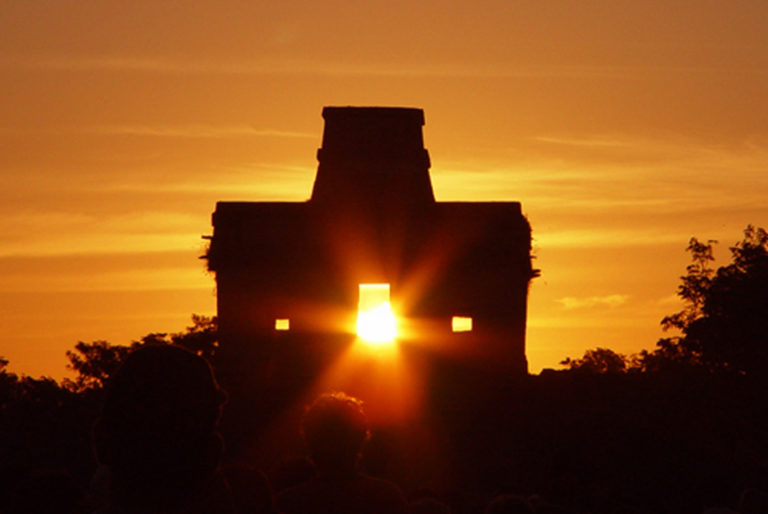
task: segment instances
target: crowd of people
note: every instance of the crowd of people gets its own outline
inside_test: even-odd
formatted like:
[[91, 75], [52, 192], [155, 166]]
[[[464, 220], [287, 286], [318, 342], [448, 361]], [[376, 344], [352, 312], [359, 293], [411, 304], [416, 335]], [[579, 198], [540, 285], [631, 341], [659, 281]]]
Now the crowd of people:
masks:
[[[224, 444], [217, 428], [227, 396], [218, 385], [211, 368], [204, 359], [179, 347], [160, 345], [140, 348], [131, 354], [109, 383], [101, 415], [94, 428], [93, 442], [99, 466], [91, 482], [87, 496], [89, 507], [96, 514], [192, 513], [197, 514], [232, 513], [261, 513], [308, 514], [313, 513], [440, 514], [452, 512], [447, 502], [423, 491], [410, 500], [394, 482], [366, 475], [360, 468], [360, 460], [371, 432], [362, 401], [339, 391], [321, 394], [306, 409], [299, 428], [308, 452], [305, 469], [277, 491], [264, 473], [245, 465], [221, 467]], [[487, 512], [494, 514], [548, 512], [561, 512], [539, 500], [540, 510], [535, 510], [534, 503], [520, 496], [502, 495], [489, 502]]]
[[[291, 514], [328, 513], [461, 514], [472, 511], [465, 505], [457, 508], [450, 500], [429, 489], [403, 491], [395, 482], [367, 475], [360, 463], [372, 431], [361, 400], [341, 392], [323, 393], [306, 407], [298, 427], [306, 449], [306, 458], [287, 463], [282, 478], [272, 477], [249, 464], [227, 462], [220, 424], [227, 398], [206, 359], [175, 345], [146, 345], [133, 351], [109, 381], [98, 421], [93, 428], [92, 443], [99, 464], [86, 490], [80, 494], [62, 477], [47, 477], [48, 483], [37, 482], [0, 508], [0, 512], [55, 512], [79, 514], [215, 514], [276, 513]], [[515, 514], [592, 513], [587, 506], [564, 505], [540, 495], [516, 494], [512, 491], [498, 491], [474, 505], [475, 511], [490, 514]], [[768, 494], [752, 489], [744, 491], [734, 511], [712, 502], [697, 512], [712, 514], [751, 514], [768, 512]], [[618, 504], [609, 511], [616, 514], [650, 512], [636, 507]]]

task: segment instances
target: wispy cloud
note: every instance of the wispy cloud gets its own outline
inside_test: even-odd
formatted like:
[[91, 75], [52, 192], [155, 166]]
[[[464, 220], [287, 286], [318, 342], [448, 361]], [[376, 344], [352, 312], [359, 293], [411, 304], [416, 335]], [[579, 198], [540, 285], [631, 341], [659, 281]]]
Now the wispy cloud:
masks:
[[440, 199], [453, 200], [470, 195], [477, 200], [498, 200], [521, 199], [528, 208], [595, 210], [609, 208], [642, 210], [655, 217], [660, 211], [675, 212], [703, 209], [715, 210], [724, 206], [764, 206], [765, 193], [768, 189], [768, 141], [757, 137], [725, 144], [679, 137], [649, 137], [593, 134], [575, 138], [557, 135], [544, 135], [513, 141], [506, 156], [460, 162], [443, 162], [433, 173], [436, 194]]
[[189, 214], [157, 211], [101, 216], [62, 212], [50, 213], [27, 213], [8, 216], [9, 229], [0, 251], [0, 257], [19, 256], [45, 256], [75, 254], [94, 254], [107, 252], [124, 253], [163, 251], [200, 251], [204, 245], [200, 235], [200, 227], [205, 227], [198, 218]]
[[269, 137], [304, 138], [316, 138], [317, 135], [303, 132], [268, 129], [260, 129], [246, 125], [212, 125], [195, 124], [191, 125], [171, 125], [161, 126], [139, 125], [121, 125], [92, 127], [83, 130], [96, 133], [123, 135], [199, 138], [222, 138], [244, 136]]
[[557, 300], [566, 310], [599, 307], [605, 307], [614, 308], [624, 304], [629, 300], [629, 295], [621, 294], [611, 294], [613, 295], [601, 296], [579, 297], [564, 297]]
[[670, 231], [662, 233], [652, 228], [640, 228], [632, 226], [609, 228], [596, 227], [592, 229], [567, 229], [551, 231], [539, 230], [534, 233], [534, 242], [537, 247], [548, 248], [630, 248], [640, 246], [656, 246], [664, 244], [679, 244], [688, 240], [691, 236], [682, 232], [677, 233]]
[[0, 58], [0, 66], [13, 68], [44, 69], [67, 71], [97, 71], [201, 74], [257, 75], [274, 74], [324, 75], [329, 76], [355, 76], [501, 78], [570, 78], [629, 79], [646, 77], [650, 72], [662, 70], [686, 73], [719, 73], [725, 71], [717, 68], [667, 67], [592, 65], [522, 65], [503, 62], [469, 63], [432, 63], [323, 61], [318, 59], [239, 59], [192, 59], [181, 56], [158, 57], [119, 55], [96, 55], [92, 56], [59, 55], [55, 56]]
[[43, 256], [95, 254], [104, 252], [125, 253], [161, 251], [178, 251], [185, 250], [202, 252], [203, 245], [201, 239], [200, 232], [191, 232], [187, 233], [161, 234], [114, 234], [96, 233], [66, 234], [44, 238], [39, 238], [29, 241], [20, 241], [4, 245], [0, 252], [0, 257], [17, 256]]
[[[82, 271], [68, 274], [60, 273], [50, 276], [41, 277], [37, 275], [23, 274], [8, 274], [0, 287], [0, 294], [8, 293], [94, 291], [137, 291], [201, 289], [212, 289], [214, 280], [211, 274], [206, 273], [204, 263], [196, 258], [193, 252], [187, 252], [186, 259], [180, 261], [178, 266], [143, 270], [127, 269], [91, 272], [84, 276]], [[75, 254], [66, 254], [60, 258], [76, 258]]]
[[162, 183], [152, 183], [150, 192], [146, 181], [110, 183], [90, 190], [98, 190], [108, 194], [115, 193], [139, 197], [149, 194], [153, 196], [160, 194], [177, 195], [189, 195], [201, 199], [198, 195], [203, 195], [206, 202], [210, 196], [215, 201], [226, 201], [230, 199], [245, 201], [303, 201], [308, 199], [311, 193], [316, 167], [279, 164], [280, 163], [245, 163], [239, 166], [228, 166], [219, 168], [213, 178], [207, 175], [194, 179], [188, 178], [184, 181]]
[[317, 134], [303, 132], [265, 128], [259, 128], [244, 124], [223, 125], [209, 124], [183, 124], [181, 125], [107, 125], [75, 127], [38, 128], [30, 129], [11, 127], [0, 127], [0, 134], [77, 134], [100, 135], [121, 135], [155, 137], [202, 138], [218, 139], [236, 137], [265, 137], [288, 138], [316, 138]]
[[662, 307], [667, 307], [671, 306], [678, 307], [682, 307], [683, 303], [680, 297], [676, 294], [672, 294], [660, 298], [656, 300], [655, 305]]
[[621, 147], [625, 148], [633, 146], [633, 143], [627, 140], [614, 139], [606, 137], [580, 138], [548, 137], [550, 136], [539, 136], [532, 138], [533, 141], [558, 145], [585, 147], [589, 148], [600, 147]]

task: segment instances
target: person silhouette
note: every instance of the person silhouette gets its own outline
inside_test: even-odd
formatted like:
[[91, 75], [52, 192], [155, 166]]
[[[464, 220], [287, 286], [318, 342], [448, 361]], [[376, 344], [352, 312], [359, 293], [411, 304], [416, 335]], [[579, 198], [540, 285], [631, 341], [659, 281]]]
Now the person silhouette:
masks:
[[101, 497], [101, 504], [95, 511], [99, 514], [124, 513], [200, 513], [232, 511], [225, 484], [217, 473], [223, 446], [217, 428], [226, 396], [218, 386], [210, 366], [203, 358], [182, 348], [168, 345], [141, 346], [130, 354], [108, 384], [101, 414], [94, 428], [94, 447], [100, 466], [94, 478], [96, 495]]
[[500, 494], [491, 499], [491, 500], [486, 507], [485, 514], [535, 514], [535, 511], [528, 500], [522, 496], [511, 494]]
[[310, 459], [316, 467], [317, 475], [308, 481], [286, 490], [278, 495], [277, 502], [278, 511], [285, 514], [326, 513], [399, 514], [407, 512], [407, 502], [401, 490], [393, 483], [365, 475], [359, 469], [359, 463], [364, 447], [370, 436], [368, 421], [361, 401], [342, 392], [321, 394], [306, 410], [301, 422], [301, 433], [308, 449]]

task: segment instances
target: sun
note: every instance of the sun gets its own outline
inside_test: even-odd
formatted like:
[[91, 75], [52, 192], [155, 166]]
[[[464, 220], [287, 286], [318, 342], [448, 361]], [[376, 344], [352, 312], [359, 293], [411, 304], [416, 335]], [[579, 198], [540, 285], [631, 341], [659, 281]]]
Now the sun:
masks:
[[389, 302], [384, 302], [369, 310], [359, 312], [357, 320], [357, 334], [361, 339], [370, 344], [381, 345], [393, 343], [397, 335], [396, 326], [396, 320]]
[[392, 344], [397, 336], [396, 321], [389, 299], [389, 284], [359, 284], [359, 298], [357, 324], [356, 329], [358, 337], [369, 344], [378, 345]]

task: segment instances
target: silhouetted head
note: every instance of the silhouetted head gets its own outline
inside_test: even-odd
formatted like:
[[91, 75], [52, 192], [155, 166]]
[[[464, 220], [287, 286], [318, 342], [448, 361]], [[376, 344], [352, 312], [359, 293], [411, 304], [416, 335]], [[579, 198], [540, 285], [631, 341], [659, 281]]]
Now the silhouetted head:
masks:
[[223, 471], [230, 489], [236, 512], [244, 514], [270, 514], [274, 512], [274, 504], [273, 493], [268, 479], [264, 473], [246, 464], [237, 464], [227, 467]]
[[350, 472], [355, 469], [364, 445], [370, 436], [368, 422], [360, 400], [342, 393], [324, 393], [308, 407], [303, 417], [301, 425], [302, 435], [308, 447], [310, 455], [320, 473], [337, 473]]
[[409, 514], [451, 514], [450, 506], [443, 502], [433, 497], [423, 497], [409, 502]]
[[83, 512], [83, 490], [69, 472], [60, 470], [35, 470], [28, 474], [23, 472], [10, 484], [2, 484], [9, 487], [5, 490], [10, 494], [3, 495], [3, 504], [0, 508], [0, 512], [17, 513], [58, 514], [75, 514]]
[[739, 502], [739, 507], [738, 512], [744, 514], [751, 514], [764, 513], [768, 512], [768, 493], [757, 489], [747, 489], [742, 492]]
[[278, 493], [301, 484], [315, 477], [317, 471], [311, 460], [306, 457], [291, 457], [280, 463], [270, 474], [270, 480], [275, 492]]
[[536, 514], [533, 508], [526, 498], [516, 495], [508, 494], [504, 494], [495, 497], [490, 501], [485, 510], [485, 514]]
[[224, 395], [217, 384], [210, 366], [204, 359], [182, 348], [165, 345], [141, 347], [131, 353], [109, 383], [101, 417], [95, 428], [95, 446], [100, 462], [109, 466], [112, 478], [111, 493], [119, 504], [135, 498], [143, 502], [166, 504], [182, 500], [192, 491], [199, 490], [217, 468], [222, 447], [217, 431]]

